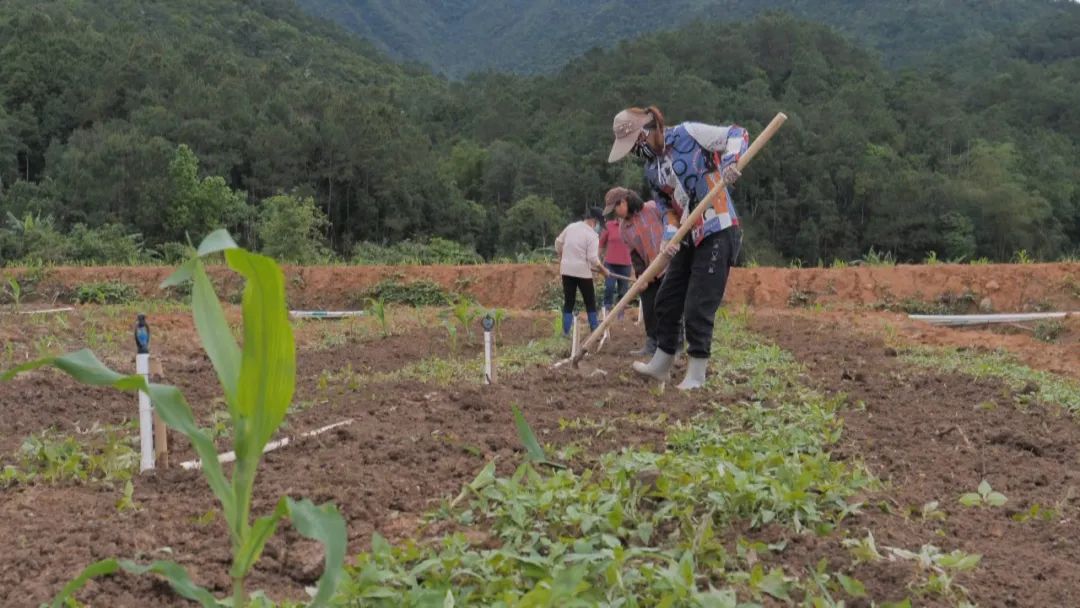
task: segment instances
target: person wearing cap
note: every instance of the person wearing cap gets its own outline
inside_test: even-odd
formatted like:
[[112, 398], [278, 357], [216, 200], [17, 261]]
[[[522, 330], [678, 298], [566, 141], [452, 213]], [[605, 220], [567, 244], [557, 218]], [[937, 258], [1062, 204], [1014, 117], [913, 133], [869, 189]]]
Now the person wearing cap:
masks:
[[658, 347], [648, 363], [635, 362], [633, 368], [639, 373], [664, 381], [669, 377], [677, 347], [679, 320], [684, 317], [689, 358], [686, 376], [677, 388], [687, 390], [703, 387], [710, 355], [715, 314], [723, 298], [729, 271], [737, 256], [741, 238], [737, 216], [727, 187], [720, 193], [681, 243], [670, 242], [681, 222], [721, 179], [729, 187], [741, 176], [736, 164], [749, 145], [748, 133], [739, 126], [715, 126], [688, 121], [667, 129], [660, 109], [652, 106], [648, 108], [629, 108], [618, 113], [613, 120], [614, 141], [608, 161], [615, 162], [632, 153], [643, 163], [645, 177], [652, 190], [659, 210], [665, 214], [664, 253], [672, 258], [656, 296], [657, 335]]
[[[630, 252], [620, 235], [619, 223], [617, 219], [608, 220], [600, 237], [599, 245], [604, 265], [611, 273], [605, 280], [603, 299], [603, 306], [604, 310], [610, 310], [616, 301], [625, 295], [629, 287], [630, 282], [628, 278], [617, 278], [610, 275], [619, 275], [627, 277], [631, 274], [631, 261]], [[611, 211], [605, 207], [603, 214], [605, 218], [611, 216]]]
[[562, 324], [564, 335], [569, 335], [572, 327], [576, 295], [580, 290], [587, 314], [590, 328], [595, 330], [599, 325], [592, 274], [596, 272], [608, 277], [609, 272], [602, 264], [599, 257], [599, 232], [603, 226], [604, 219], [602, 211], [599, 207], [590, 207], [581, 221], [569, 224], [555, 240], [555, 250], [560, 259], [560, 269], [564, 298]]
[[[640, 196], [631, 190], [621, 187], [614, 187], [605, 194], [604, 216], [614, 214], [618, 221], [618, 228], [621, 239], [629, 250], [629, 254], [635, 273], [640, 277], [648, 266], [661, 253], [663, 234], [666, 225], [665, 216], [654, 201], [643, 202]], [[651, 356], [657, 351], [655, 299], [663, 275], [661, 274], [639, 293], [646, 336], [645, 346], [638, 350], [629, 353], [636, 356]]]

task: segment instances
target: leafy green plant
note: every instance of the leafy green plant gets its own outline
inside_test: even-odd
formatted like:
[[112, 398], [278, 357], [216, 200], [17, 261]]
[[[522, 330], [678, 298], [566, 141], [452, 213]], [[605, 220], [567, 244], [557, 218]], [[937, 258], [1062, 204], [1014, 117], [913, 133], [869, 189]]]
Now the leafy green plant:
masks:
[[473, 326], [475, 322], [481, 314], [480, 309], [475, 306], [472, 302], [465, 298], [460, 298], [451, 309], [454, 317], [465, 331], [466, 339], [471, 343], [473, 336]]
[[443, 318], [442, 323], [448, 335], [449, 344], [451, 353], [456, 355], [458, 351], [458, 329], [456, 325], [447, 318]]
[[926, 265], [932, 266], [937, 265], [941, 263], [939, 259], [936, 251], [931, 250], [926, 257], [923, 262]]
[[501, 325], [508, 317], [508, 313], [506, 309], [501, 308], [497, 308], [490, 311], [489, 312], [494, 322], [494, 330], [496, 335], [496, 339], [500, 341], [502, 340], [501, 333]]
[[130, 480], [125, 482], [121, 498], [117, 502], [116, 507], [117, 511], [122, 512], [130, 510], [135, 511], [140, 509], [139, 505], [134, 500], [134, 486]]
[[22, 287], [17, 277], [16, 276], [7, 277], [5, 291], [11, 300], [13, 305], [17, 309], [20, 307], [22, 298]]
[[[332, 505], [317, 507], [310, 501], [281, 497], [272, 513], [251, 521], [251, 505], [257, 468], [265, 445], [282, 423], [295, 387], [295, 343], [286, 310], [283, 274], [273, 260], [238, 248], [226, 231], [220, 230], [209, 235], [198, 248], [198, 256], [185, 263], [164, 284], [169, 285], [192, 281], [192, 305], [196, 328], [223, 388], [232, 423], [236, 460], [230, 480], [225, 474], [208, 431], [196, 426], [194, 415], [180, 391], [172, 386], [147, 383], [142, 376], [124, 376], [107, 368], [88, 350], [37, 360], [6, 372], [0, 379], [7, 380], [22, 372], [52, 365], [87, 384], [148, 393], [162, 421], [188, 438], [202, 462], [202, 470], [221, 507], [227, 524], [233, 558], [229, 574], [234, 584], [231, 603], [221, 602], [208, 591], [194, 584], [182, 567], [173, 562], [157, 561], [145, 566], [126, 560], [106, 559], [90, 565], [55, 597], [53, 606], [60, 606], [91, 578], [123, 570], [136, 574], [153, 573], [163, 576], [177, 593], [206, 607], [228, 606], [244, 608], [249, 602], [244, 580], [282, 519], [289, 517], [298, 533], [321, 542], [326, 547], [325, 566], [311, 605], [324, 606], [334, 591], [344, 558], [346, 531], [343, 519]], [[236, 344], [200, 257], [222, 252], [228, 265], [246, 279], [243, 298], [243, 350]]]
[[47, 431], [32, 435], [23, 440], [18, 453], [18, 467], [12, 467], [13, 471], [9, 480], [22, 482], [41, 481], [49, 483], [60, 481], [102, 481], [106, 482], [129, 480], [138, 469], [139, 456], [126, 429], [122, 427], [96, 428], [83, 439]]
[[878, 251], [872, 246], [867, 253], [862, 257], [861, 261], [864, 265], [871, 266], [896, 266], [896, 257], [892, 252], [884, 251]]
[[97, 304], [101, 305], [112, 304], [127, 304], [135, 301], [140, 297], [137, 289], [132, 285], [118, 281], [109, 281], [105, 282], [95, 282], [83, 284], [76, 287], [74, 296], [75, 302], [82, 304]]
[[454, 300], [453, 295], [444, 289], [436, 282], [426, 279], [421, 279], [405, 283], [403, 275], [395, 275], [380, 281], [372, 287], [362, 291], [359, 295], [359, 302], [366, 302], [373, 298], [382, 300], [386, 303], [404, 304], [415, 307], [424, 306], [443, 306], [451, 304]]
[[368, 311], [378, 320], [383, 338], [391, 336], [390, 324], [388, 320], [385, 300], [381, 298], [369, 298], [369, 304]]
[[1037, 503], [1031, 505], [1027, 511], [1016, 513], [1012, 515], [1012, 520], [1022, 523], [1035, 520], [1042, 521], [1051, 521], [1055, 518], [1057, 514], [1055, 510], [1050, 508], [1045, 507]]
[[1012, 258], [1012, 262], [1016, 264], [1031, 264], [1035, 262], [1034, 258], [1031, 255], [1026, 249], [1020, 249], [1014, 253]]
[[1037, 339], [1044, 342], [1052, 343], [1056, 341], [1065, 333], [1066, 327], [1062, 321], [1055, 320], [1037, 322], [1034, 326], [1033, 331], [1033, 336]]
[[1001, 507], [1007, 502], [1007, 497], [999, 492], [993, 491], [989, 483], [984, 479], [979, 485], [976, 492], [965, 493], [959, 498], [959, 502], [963, 505], [969, 507], [980, 506]]

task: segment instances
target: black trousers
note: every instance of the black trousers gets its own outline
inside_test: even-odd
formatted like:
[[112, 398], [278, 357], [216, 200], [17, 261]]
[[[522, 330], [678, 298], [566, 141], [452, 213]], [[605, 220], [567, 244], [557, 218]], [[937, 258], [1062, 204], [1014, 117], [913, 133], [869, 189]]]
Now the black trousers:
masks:
[[646, 337], [657, 340], [657, 319], [655, 302], [662, 280], [654, 280], [646, 289], [640, 293], [640, 298], [642, 313]]
[[674, 354], [678, 345], [679, 321], [684, 316], [688, 347], [686, 352], [693, 358], [708, 358], [711, 354], [711, 344], [716, 312], [723, 298], [730, 269], [738, 252], [741, 236], [739, 229], [733, 227], [708, 236], [696, 247], [688, 237], [670, 263], [656, 297], [657, 331], [658, 347], [666, 353]]
[[564, 295], [563, 313], [573, 313], [577, 290], [580, 290], [585, 306], [587, 312], [594, 313], [597, 311], [596, 305], [594, 284], [591, 278], [583, 278], [561, 275]]

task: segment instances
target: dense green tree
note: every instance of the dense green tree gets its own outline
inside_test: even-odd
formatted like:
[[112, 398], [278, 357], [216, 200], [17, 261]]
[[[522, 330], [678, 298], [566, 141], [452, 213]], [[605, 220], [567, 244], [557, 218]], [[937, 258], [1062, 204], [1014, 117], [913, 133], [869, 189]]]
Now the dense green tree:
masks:
[[327, 259], [329, 252], [324, 243], [323, 233], [327, 220], [312, 198], [289, 195], [276, 195], [262, 201], [258, 219], [257, 232], [261, 252], [283, 262], [302, 264], [318, 263]]
[[[715, 5], [687, 0], [689, 26], [632, 39], [635, 22], [618, 4], [534, 2], [508, 23], [504, 7], [482, 14], [472, 0], [443, 5], [411, 0], [405, 12], [380, 1], [360, 4], [383, 7], [363, 25], [383, 24], [375, 42], [434, 41], [424, 14], [456, 10], [476, 20], [460, 27], [505, 26], [521, 47], [500, 55], [483, 39], [446, 38], [462, 52], [452, 60], [510, 65], [529, 54], [546, 74], [531, 77], [487, 72], [448, 82], [420, 66], [394, 64], [357, 38], [306, 15], [288, 0], [237, 3], [220, 0], [50, 0], [0, 5], [0, 214], [33, 219], [42, 234], [91, 234], [123, 240], [133, 234], [154, 251], [176, 252], [172, 244], [225, 225], [256, 247], [266, 219], [264, 200], [288, 191], [320, 212], [311, 238], [343, 257], [358, 243], [428, 242], [433, 236], [466, 243], [487, 257], [552, 242], [552, 232], [535, 235], [533, 213], [560, 226], [616, 185], [643, 188], [639, 161], [606, 164], [612, 114], [623, 106], [656, 103], [669, 121], [739, 122], [756, 135], [777, 110], [789, 113], [789, 123], [735, 188], [735, 202], [746, 228], [746, 256], [760, 262], [853, 260], [872, 248], [893, 252], [900, 260], [921, 260], [932, 250], [944, 259], [1009, 258], [1021, 248], [1047, 259], [1080, 249], [1080, 5], [1032, 0], [949, 6], [929, 0], [907, 3], [776, 0], [727, 3], [723, 23], [704, 20]], [[620, 42], [613, 50], [593, 49], [559, 69], [573, 36], [600, 16]], [[50, 253], [49, 238], [42, 238], [44, 257], [130, 258], [127, 245], [103, 253], [69, 246]], [[777, 7], [833, 26], [805, 22], [772, 12], [743, 23], [737, 20]], [[886, 62], [835, 30], [840, 29], [879, 49]], [[417, 30], [395, 28], [415, 18]]]
[[517, 202], [509, 208], [501, 225], [501, 237], [504, 248], [508, 251], [521, 251], [550, 246], [564, 227], [568, 216], [551, 199], [534, 195], [530, 195]]
[[166, 238], [176, 241], [195, 240], [198, 235], [207, 234], [218, 228], [232, 228], [246, 220], [247, 208], [244, 196], [231, 190], [221, 176], [214, 176], [198, 179], [198, 159], [188, 146], [180, 145], [168, 169], [169, 185], [168, 198], [164, 209], [163, 218]]

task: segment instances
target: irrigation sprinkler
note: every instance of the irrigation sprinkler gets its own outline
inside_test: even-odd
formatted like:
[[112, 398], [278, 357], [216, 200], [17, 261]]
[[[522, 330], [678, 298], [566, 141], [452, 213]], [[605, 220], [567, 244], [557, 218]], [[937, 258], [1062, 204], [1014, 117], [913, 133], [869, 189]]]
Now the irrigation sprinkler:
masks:
[[485, 358], [484, 375], [484, 383], [489, 385], [496, 383], [495, 372], [493, 357], [494, 357], [494, 346], [493, 331], [495, 324], [494, 318], [489, 313], [482, 318], [482, 325], [484, 332], [484, 354]]
[[[140, 452], [140, 472], [153, 469], [155, 464], [154, 452], [153, 419], [153, 413], [149, 396], [145, 392], [139, 391], [138, 395], [139, 411]], [[139, 313], [135, 324], [134, 335], [137, 350], [136, 357], [136, 373], [144, 377], [149, 383], [150, 367], [150, 356], [149, 352], [150, 336], [150, 330], [143, 313]]]

